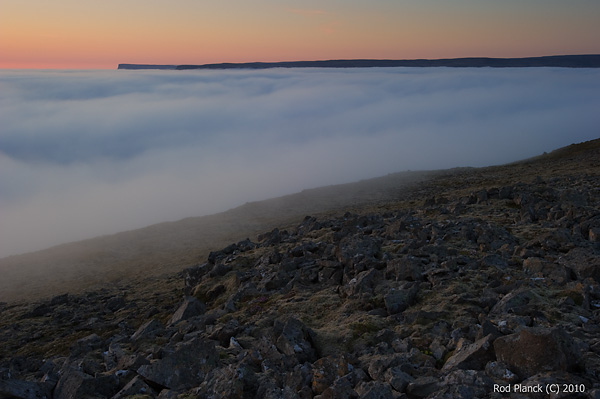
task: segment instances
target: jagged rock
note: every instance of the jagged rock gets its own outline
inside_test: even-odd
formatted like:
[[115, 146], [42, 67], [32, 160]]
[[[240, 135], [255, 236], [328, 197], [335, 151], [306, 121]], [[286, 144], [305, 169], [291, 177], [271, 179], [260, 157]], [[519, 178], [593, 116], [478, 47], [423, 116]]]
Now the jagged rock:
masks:
[[447, 361], [443, 366], [442, 371], [449, 371], [455, 369], [478, 370], [483, 369], [488, 361], [494, 360], [494, 351], [492, 345], [494, 338], [492, 334], [490, 334], [472, 344], [463, 347], [456, 351]]
[[348, 296], [353, 296], [361, 294], [368, 294], [372, 293], [378, 281], [380, 280], [381, 274], [378, 270], [370, 269], [370, 270], [361, 272], [354, 278], [349, 281], [348, 284], [343, 287], [344, 293]]
[[183, 320], [186, 320], [192, 317], [199, 316], [205, 313], [206, 309], [205, 305], [200, 301], [194, 297], [187, 296], [183, 302], [168, 322], [168, 326], [172, 326]]
[[408, 385], [415, 380], [412, 376], [408, 374], [401, 370], [401, 367], [395, 366], [397, 367], [392, 367], [386, 370], [385, 375], [385, 380], [389, 383], [392, 388], [398, 392], [403, 393], [405, 392]]
[[174, 352], [167, 354], [161, 359], [155, 361], [148, 365], [141, 366], [137, 371], [144, 379], [165, 388], [176, 390], [187, 389], [200, 385], [203, 381], [206, 374], [219, 365], [219, 355], [215, 347], [214, 341], [210, 341], [200, 338], [196, 338], [189, 342], [181, 344]]
[[209, 272], [212, 267], [208, 263], [204, 263], [188, 268], [184, 269], [181, 273], [182, 277], [183, 276], [186, 289], [186, 295], [189, 295], [194, 287], [199, 284], [204, 276]]
[[148, 339], [156, 337], [157, 335], [161, 335], [164, 331], [164, 328], [161, 322], [155, 319], [152, 319], [141, 325], [131, 337], [131, 341], [136, 341], [142, 339]]
[[144, 395], [151, 398], [155, 397], [155, 393], [153, 389], [149, 385], [145, 383], [141, 377], [136, 376], [128, 383], [118, 392], [110, 399], [123, 399], [127, 398], [131, 396], [140, 395]]
[[311, 330], [306, 327], [302, 322], [294, 318], [289, 318], [285, 324], [281, 333], [275, 343], [276, 347], [285, 355], [297, 357], [299, 362], [310, 361], [314, 361], [316, 356], [316, 352], [312, 345]]
[[576, 367], [581, 357], [580, 351], [573, 339], [563, 330], [559, 328], [550, 329], [546, 328], [523, 328], [520, 332], [499, 338], [494, 341], [494, 348], [497, 359], [505, 364], [522, 378], [526, 378], [538, 373], [548, 371], [568, 371]]

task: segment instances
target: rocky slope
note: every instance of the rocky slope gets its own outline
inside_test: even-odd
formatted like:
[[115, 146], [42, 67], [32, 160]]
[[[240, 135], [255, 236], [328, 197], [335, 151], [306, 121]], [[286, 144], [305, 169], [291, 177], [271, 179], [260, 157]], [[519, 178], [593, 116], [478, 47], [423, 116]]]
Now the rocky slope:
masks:
[[156, 279], [114, 290], [98, 290], [81, 294], [66, 294], [32, 304], [5, 304], [0, 307], [0, 398], [451, 398], [556, 398], [600, 397], [600, 139], [557, 151], [534, 160], [500, 167], [449, 171], [424, 184], [407, 198], [337, 214], [309, 216], [291, 229], [275, 229], [212, 252], [205, 261], [167, 279]]

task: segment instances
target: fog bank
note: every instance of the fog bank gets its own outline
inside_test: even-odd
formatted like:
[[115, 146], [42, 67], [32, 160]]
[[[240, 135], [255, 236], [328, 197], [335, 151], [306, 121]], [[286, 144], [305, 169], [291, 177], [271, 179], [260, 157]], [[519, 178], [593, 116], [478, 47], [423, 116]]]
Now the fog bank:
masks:
[[328, 70], [323, 69], [238, 71], [0, 71], [0, 257], [44, 248], [52, 245], [135, 228], [159, 222], [219, 212], [241, 204], [324, 185], [343, 183], [405, 170], [433, 169], [506, 163], [600, 136], [600, 70], [547, 68], [521, 69], [376, 68], [372, 69]]

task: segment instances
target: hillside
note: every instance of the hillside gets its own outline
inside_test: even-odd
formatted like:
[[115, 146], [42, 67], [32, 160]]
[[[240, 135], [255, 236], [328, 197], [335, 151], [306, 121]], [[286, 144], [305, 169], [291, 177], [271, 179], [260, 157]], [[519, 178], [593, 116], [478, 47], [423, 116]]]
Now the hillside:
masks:
[[[0, 397], [97, 398], [408, 398], [501, 398], [509, 390], [514, 398], [546, 398], [551, 389], [557, 398], [597, 398], [600, 392], [600, 146], [600, 139], [570, 146], [531, 159], [502, 166], [457, 169], [412, 175], [400, 174], [344, 186], [306, 191], [298, 195], [243, 206], [229, 212], [229, 218], [251, 218], [278, 226], [241, 240], [228, 243], [178, 274], [127, 281], [81, 293], [67, 293], [31, 303], [0, 305]], [[275, 217], [297, 207], [307, 210], [327, 203], [329, 207], [295, 222], [276, 223]]]
[[3, 277], [0, 281], [0, 301], [29, 300], [52, 296], [65, 292], [78, 292], [103, 285], [172, 273], [203, 260], [210, 251], [236, 241], [255, 236], [264, 231], [298, 222], [306, 215], [388, 201], [406, 194], [404, 190], [414, 186], [437, 172], [404, 172], [351, 184], [339, 185], [306, 190], [300, 193], [264, 201], [249, 203], [229, 211], [214, 215], [188, 218], [179, 221], [162, 223], [144, 228], [57, 246], [45, 250], [0, 259], [0, 270]]

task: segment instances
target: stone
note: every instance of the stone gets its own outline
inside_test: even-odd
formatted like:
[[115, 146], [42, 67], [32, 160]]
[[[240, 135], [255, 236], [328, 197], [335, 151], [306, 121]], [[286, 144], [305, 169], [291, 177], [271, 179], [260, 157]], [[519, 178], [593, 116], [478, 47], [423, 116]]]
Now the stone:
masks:
[[141, 325], [131, 337], [131, 341], [136, 341], [142, 339], [151, 339], [155, 337], [164, 333], [164, 328], [161, 322], [155, 319], [152, 319]]
[[494, 348], [497, 360], [501, 361], [522, 378], [526, 378], [541, 372], [554, 371], [569, 371], [576, 367], [581, 357], [581, 352], [573, 339], [563, 329], [557, 328], [552, 329], [538, 327], [534, 328], [523, 328], [517, 333], [501, 337], [494, 341]]
[[286, 322], [281, 333], [275, 343], [277, 349], [286, 355], [297, 357], [299, 362], [310, 361], [314, 361], [316, 356], [316, 352], [311, 343], [311, 331], [301, 322], [291, 316]]
[[156, 395], [154, 391], [148, 384], [146, 384], [140, 376], [135, 376], [132, 380], [127, 383], [121, 390], [110, 399], [124, 399], [136, 395], [147, 395], [152, 397]]
[[168, 326], [172, 326], [183, 320], [186, 320], [196, 316], [199, 316], [205, 313], [206, 309], [205, 305], [200, 301], [194, 297], [189, 296], [184, 299], [183, 302], [168, 322]]
[[387, 293], [384, 297], [384, 303], [387, 310], [390, 315], [401, 313], [414, 303], [418, 290], [418, 285], [413, 285], [403, 289], [393, 289]]
[[458, 350], [447, 360], [442, 369], [445, 372], [456, 369], [464, 369], [479, 370], [483, 369], [488, 361], [494, 360], [495, 356], [492, 344], [494, 341], [494, 336], [492, 334], [480, 339], [472, 344], [464, 346]]
[[155, 361], [148, 365], [141, 366], [137, 371], [139, 375], [152, 382], [162, 387], [174, 390], [178, 390], [189, 389], [193, 387], [198, 386], [202, 383], [206, 374], [219, 365], [219, 355], [216, 349], [214, 341], [205, 340], [201, 338], [197, 338], [188, 342], [181, 344], [174, 352], [167, 354], [161, 359]]
[[409, 384], [415, 380], [412, 376], [408, 374], [401, 370], [402, 367], [396, 366], [388, 369], [385, 373], [385, 380], [389, 383], [392, 388], [398, 392], [402, 393], [406, 392], [406, 389]]

